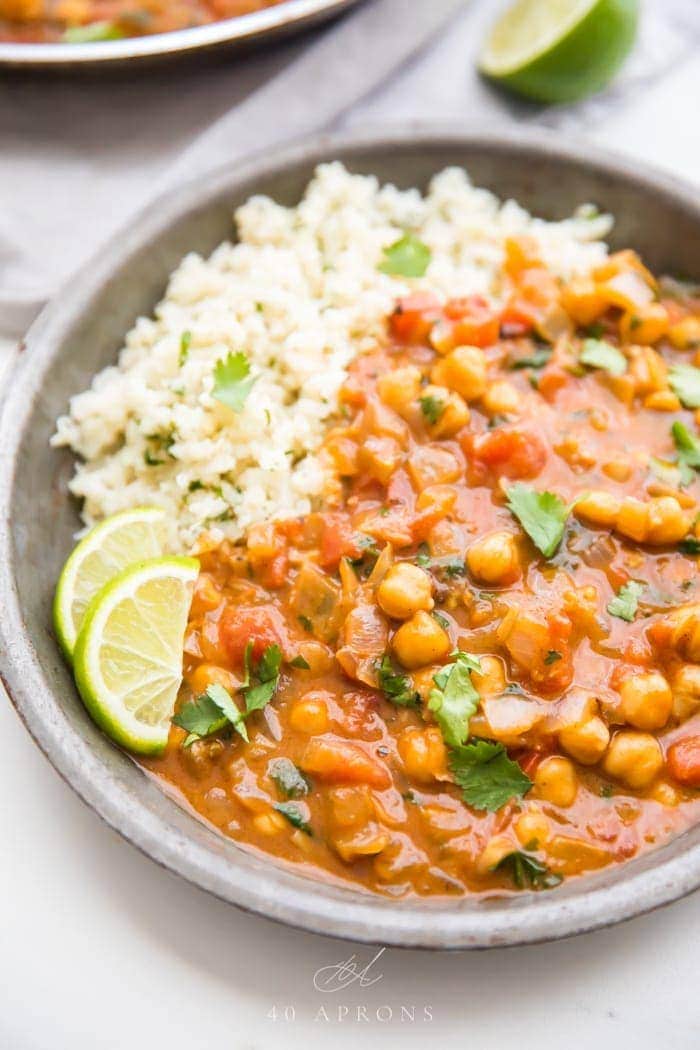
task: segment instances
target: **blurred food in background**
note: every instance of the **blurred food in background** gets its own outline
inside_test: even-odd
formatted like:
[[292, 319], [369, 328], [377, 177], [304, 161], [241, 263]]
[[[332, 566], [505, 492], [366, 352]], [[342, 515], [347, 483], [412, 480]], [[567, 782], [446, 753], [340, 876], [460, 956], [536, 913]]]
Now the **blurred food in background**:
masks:
[[161, 33], [208, 24], [277, 5], [285, 0], [168, 0], [0, 0], [0, 41], [32, 43], [84, 43]]

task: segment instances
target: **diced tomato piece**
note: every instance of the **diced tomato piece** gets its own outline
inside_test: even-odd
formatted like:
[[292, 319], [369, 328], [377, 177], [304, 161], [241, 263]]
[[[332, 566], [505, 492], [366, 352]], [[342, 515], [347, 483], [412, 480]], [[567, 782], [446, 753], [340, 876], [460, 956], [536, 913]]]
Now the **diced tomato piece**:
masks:
[[285, 653], [289, 647], [286, 627], [282, 616], [277, 609], [270, 605], [248, 606], [236, 606], [230, 605], [225, 610], [219, 623], [219, 641], [232, 663], [239, 667], [243, 666], [245, 653], [248, 643], [252, 641], [252, 657], [256, 661], [270, 645], [278, 645]]
[[487, 300], [479, 295], [449, 300], [445, 305], [444, 314], [447, 321], [451, 323], [451, 341], [453, 346], [470, 345], [485, 347], [493, 344], [499, 339], [500, 323], [499, 316]]
[[507, 238], [505, 242], [505, 251], [504, 270], [510, 276], [515, 278], [525, 269], [543, 265], [539, 255], [539, 246], [533, 237], [526, 235], [520, 235]]
[[666, 758], [669, 771], [676, 780], [685, 786], [696, 788], [700, 787], [700, 735], [683, 738], [672, 745], [668, 750]]
[[326, 781], [338, 783], [365, 783], [380, 790], [391, 786], [391, 776], [386, 766], [372, 756], [359, 744], [349, 742], [333, 735], [329, 734], [313, 738], [308, 743], [299, 763], [303, 771]]
[[534, 329], [536, 318], [532, 305], [525, 302], [514, 295], [509, 300], [501, 313], [500, 322], [500, 327], [504, 337], [515, 337], [530, 333]]
[[357, 546], [357, 537], [348, 515], [341, 513], [329, 513], [323, 516], [320, 544], [319, 563], [321, 567], [327, 569], [336, 568], [343, 557], [358, 557], [360, 552]]
[[545, 465], [547, 455], [546, 448], [539, 436], [530, 431], [500, 428], [475, 439], [472, 448], [474, 457], [494, 472], [512, 479], [536, 477]]
[[407, 343], [420, 343], [426, 340], [433, 325], [439, 318], [441, 310], [438, 298], [430, 292], [417, 292], [399, 300], [389, 320], [391, 333], [398, 339]]
[[543, 751], [528, 750], [514, 756], [523, 772], [532, 779], [540, 763], [547, 757], [547, 753]]

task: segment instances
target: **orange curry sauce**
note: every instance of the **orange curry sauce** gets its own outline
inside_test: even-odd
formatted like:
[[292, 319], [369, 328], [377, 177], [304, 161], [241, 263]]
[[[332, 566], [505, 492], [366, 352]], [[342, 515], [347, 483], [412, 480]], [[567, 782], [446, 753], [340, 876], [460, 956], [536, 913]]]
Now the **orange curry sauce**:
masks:
[[[174, 725], [165, 756], [143, 762], [223, 834], [279, 858], [390, 896], [475, 893], [549, 887], [566, 878], [625, 861], [681, 832], [700, 818], [700, 636], [695, 523], [700, 491], [691, 453], [681, 454], [671, 428], [696, 440], [695, 397], [673, 365], [692, 365], [700, 339], [700, 303], [690, 294], [656, 282], [631, 251], [617, 254], [590, 276], [562, 285], [541, 265], [529, 240], [509, 241], [505, 265], [511, 298], [498, 312], [477, 297], [443, 303], [423, 292], [400, 302], [388, 321], [386, 341], [355, 361], [341, 395], [342, 418], [328, 434], [323, 452], [336, 475], [323, 506], [307, 517], [254, 527], [243, 545], [228, 542], [204, 552], [185, 645], [183, 704], [214, 683], [223, 686], [241, 707], [246, 646], [252, 668], [272, 644], [283, 653], [280, 677], [270, 703], [246, 717], [248, 744], [231, 727], [184, 746], [186, 732]], [[463, 731], [470, 765], [482, 739], [496, 765], [475, 770], [476, 786], [515, 770], [517, 785], [497, 807], [458, 785], [461, 753], [434, 707], [458, 649], [479, 659], [467, 674], [478, 694], [478, 707]], [[541, 553], [506, 502], [518, 503], [530, 493], [552, 493], [566, 504], [563, 537], [549, 558]], [[593, 365], [602, 342], [605, 368]]]
[[60, 42], [66, 30], [97, 25], [104, 31], [103, 39], [148, 35], [199, 26], [246, 14], [279, 4], [284, 0], [0, 0], [0, 41], [31, 43]]

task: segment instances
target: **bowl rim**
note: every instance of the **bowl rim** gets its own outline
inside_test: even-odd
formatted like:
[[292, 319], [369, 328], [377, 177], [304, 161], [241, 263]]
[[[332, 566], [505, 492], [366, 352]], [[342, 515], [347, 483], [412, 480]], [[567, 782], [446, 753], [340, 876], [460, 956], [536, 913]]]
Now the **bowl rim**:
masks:
[[45, 371], [70, 330], [90, 308], [93, 297], [130, 258], [192, 211], [252, 180], [269, 177], [302, 163], [310, 165], [358, 150], [376, 150], [378, 154], [401, 148], [408, 152], [449, 147], [480, 149], [525, 160], [535, 154], [626, 180], [663, 195], [700, 216], [698, 192], [692, 185], [625, 157], [585, 146], [575, 147], [548, 131], [507, 128], [502, 131], [468, 130], [456, 124], [401, 124], [300, 141], [275, 154], [250, 157], [171, 190], [145, 207], [76, 274], [33, 323], [19, 349], [11, 386], [7, 386], [0, 409], [0, 640], [0, 679], [31, 736], [63, 779], [114, 830], [163, 867], [216, 896], [243, 909], [307, 931], [362, 942], [413, 948], [463, 949], [537, 943], [596, 929], [648, 912], [700, 888], [700, 840], [677, 853], [671, 848], [681, 838], [617, 869], [620, 877], [603, 886], [584, 887], [591, 877], [574, 880], [584, 891], [568, 896], [566, 891], [446, 903], [413, 898], [396, 901], [329, 885], [269, 863], [260, 877], [251, 881], [228, 860], [188, 839], [145, 806], [134, 807], [113, 775], [66, 720], [56, 694], [44, 686], [40, 664], [24, 622], [14, 572], [11, 499], [21, 438]]
[[0, 42], [0, 66], [65, 69], [96, 64], [110, 66], [134, 60], [196, 52], [228, 44], [244, 44], [277, 32], [291, 31], [308, 23], [340, 13], [354, 4], [359, 0], [285, 0], [284, 3], [205, 25], [163, 33], [105, 41], [88, 42], [79, 44], [61, 43], [26, 43]]

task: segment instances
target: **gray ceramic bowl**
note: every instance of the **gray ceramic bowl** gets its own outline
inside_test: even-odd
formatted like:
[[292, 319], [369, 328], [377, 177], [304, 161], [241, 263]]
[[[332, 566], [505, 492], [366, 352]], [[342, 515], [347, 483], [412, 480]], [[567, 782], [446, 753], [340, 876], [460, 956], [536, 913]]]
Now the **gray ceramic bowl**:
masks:
[[694, 191], [632, 162], [594, 155], [592, 146], [578, 151], [544, 135], [471, 135], [454, 128], [429, 132], [405, 130], [321, 141], [216, 172], [153, 203], [75, 277], [32, 327], [13, 372], [0, 420], [0, 652], [3, 681], [28, 730], [62, 776], [105, 821], [158, 863], [228, 902], [305, 929], [363, 941], [436, 948], [484, 947], [552, 939], [600, 927], [638, 914], [685, 895], [700, 885], [700, 825], [653, 853], [618, 868], [570, 881], [556, 891], [483, 901], [392, 901], [302, 877], [293, 869], [239, 848], [179, 807], [96, 729], [83, 709], [51, 631], [50, 608], [53, 588], [78, 523], [77, 509], [65, 493], [72, 457], [48, 449], [54, 420], [65, 409], [69, 396], [85, 387], [98, 369], [113, 361], [124, 334], [140, 313], [148, 313], [162, 294], [167, 276], [188, 249], [206, 253], [231, 234], [231, 210], [253, 193], [265, 192], [284, 202], [295, 203], [319, 160], [339, 157], [355, 172], [372, 172], [403, 187], [424, 186], [433, 173], [448, 164], [466, 165], [475, 181], [550, 218], [564, 217], [579, 202], [592, 201], [617, 215], [614, 244], [639, 248], [654, 269], [700, 276], [700, 209]]
[[36, 44], [0, 42], [0, 65], [10, 68], [61, 71], [93, 70], [97, 67], [117, 68], [132, 67], [134, 63], [154, 63], [173, 57], [202, 54], [225, 49], [241, 49], [266, 41], [283, 37], [310, 27], [338, 14], [358, 0], [288, 0], [283, 4], [207, 25], [160, 34], [109, 41], [79, 44]]

